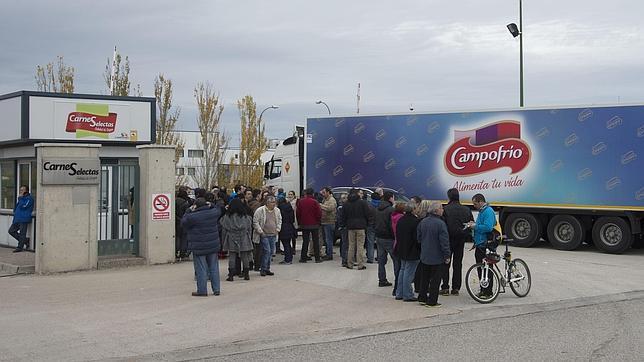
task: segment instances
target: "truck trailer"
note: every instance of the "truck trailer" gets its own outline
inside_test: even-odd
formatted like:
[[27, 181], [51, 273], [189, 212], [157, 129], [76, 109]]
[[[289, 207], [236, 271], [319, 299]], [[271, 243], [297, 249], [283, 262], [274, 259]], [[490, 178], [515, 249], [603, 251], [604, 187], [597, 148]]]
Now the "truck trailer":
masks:
[[265, 184], [301, 192], [304, 187], [320, 188], [326, 186], [389, 187], [405, 195], [446, 201], [446, 191], [451, 188], [459, 189], [462, 203], [471, 205], [471, 197], [480, 192], [497, 211], [505, 234], [518, 246], [529, 247], [544, 239], [560, 250], [574, 250], [583, 242], [593, 243], [599, 250], [610, 253], [621, 253], [643, 239], [644, 205], [644, 105], [613, 105], [606, 106], [535, 108], [455, 112], [335, 116], [307, 118], [305, 127], [296, 127], [295, 133], [276, 148], [273, 159], [265, 164]]

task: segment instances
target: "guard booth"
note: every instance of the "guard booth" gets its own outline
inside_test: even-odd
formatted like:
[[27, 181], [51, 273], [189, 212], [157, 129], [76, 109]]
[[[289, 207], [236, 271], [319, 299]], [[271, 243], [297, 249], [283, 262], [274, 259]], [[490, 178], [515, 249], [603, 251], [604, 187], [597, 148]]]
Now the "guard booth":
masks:
[[[174, 240], [170, 250], [160, 252], [156, 247], [167, 248], [168, 241], [148, 245], [148, 238], [158, 227], [174, 239], [174, 220], [147, 225], [145, 218], [153, 194], [174, 192], [174, 156], [169, 148], [153, 146], [155, 139], [156, 103], [154, 98], [49, 93], [22, 91], [0, 96], [0, 227], [7, 230], [11, 224], [19, 187], [26, 184], [35, 200], [35, 207], [28, 233], [30, 240], [29, 246], [36, 254], [36, 272], [50, 272], [97, 268], [98, 258], [118, 256], [141, 256], [150, 263], [174, 261]], [[17, 246], [17, 241], [0, 229], [0, 246]], [[142, 159], [149, 175], [141, 176]], [[172, 230], [166, 229], [172, 223]]]

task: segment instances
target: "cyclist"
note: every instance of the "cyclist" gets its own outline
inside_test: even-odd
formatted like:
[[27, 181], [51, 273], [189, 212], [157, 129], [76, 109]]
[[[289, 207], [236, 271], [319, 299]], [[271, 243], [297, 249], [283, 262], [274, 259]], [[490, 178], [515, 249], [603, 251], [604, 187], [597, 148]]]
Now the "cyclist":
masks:
[[[473, 205], [479, 212], [475, 223], [471, 221], [468, 225], [473, 229], [474, 235], [474, 244], [472, 248], [475, 248], [475, 255], [476, 263], [483, 262], [486, 254], [486, 242], [491, 239], [492, 232], [497, 222], [494, 210], [492, 208], [486, 201], [485, 197], [481, 193], [473, 195], [472, 199]], [[482, 288], [480, 294], [481, 298], [487, 298], [492, 297], [493, 279], [489, 277], [489, 283], [486, 288]]]

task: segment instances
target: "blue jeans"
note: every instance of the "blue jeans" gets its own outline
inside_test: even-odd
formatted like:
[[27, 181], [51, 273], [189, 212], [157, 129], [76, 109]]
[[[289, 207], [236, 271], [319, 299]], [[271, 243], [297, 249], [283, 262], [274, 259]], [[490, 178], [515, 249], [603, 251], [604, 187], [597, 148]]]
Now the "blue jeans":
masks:
[[366, 238], [367, 262], [372, 263], [373, 263], [374, 259], [374, 253], [375, 235], [375, 231], [374, 227], [370, 226], [368, 226], [366, 230]]
[[271, 258], [275, 250], [275, 245], [277, 238], [274, 234], [271, 236], [260, 236], [260, 244], [262, 249], [262, 253], [260, 271], [270, 271]]
[[333, 257], [333, 247], [334, 237], [335, 225], [333, 224], [324, 224], [322, 226], [324, 230], [325, 239], [326, 255], [328, 257]]
[[18, 241], [17, 249], [22, 249], [26, 246], [27, 242], [27, 230], [29, 223], [13, 223], [10, 227], [8, 231], [9, 234]]
[[203, 294], [207, 294], [207, 280], [209, 275], [210, 277], [213, 293], [220, 293], [219, 265], [217, 252], [212, 254], [202, 255], [193, 255], [193, 263], [196, 276], [197, 293]]
[[408, 300], [414, 297], [414, 291], [412, 285], [416, 272], [417, 267], [420, 261], [418, 260], [401, 260], [401, 265], [398, 277], [399, 281], [396, 290], [396, 298]]
[[341, 236], [341, 240], [340, 253], [342, 261], [342, 264], [347, 264], [348, 246], [348, 229], [344, 228], [340, 230]]
[[394, 264], [394, 291], [397, 287], [398, 278], [398, 274], [400, 269], [400, 259], [393, 255], [393, 239], [388, 239], [376, 238], [377, 247], [378, 255], [378, 274], [379, 282], [383, 282], [387, 281], [386, 272], [385, 266], [387, 262], [387, 255], [390, 256]]

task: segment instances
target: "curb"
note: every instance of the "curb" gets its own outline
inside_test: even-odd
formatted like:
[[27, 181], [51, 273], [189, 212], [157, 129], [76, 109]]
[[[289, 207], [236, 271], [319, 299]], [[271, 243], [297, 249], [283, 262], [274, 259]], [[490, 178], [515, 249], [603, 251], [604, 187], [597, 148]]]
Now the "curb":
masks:
[[15, 265], [7, 263], [1, 262], [0, 263], [0, 273], [7, 274], [31, 274], [35, 273], [35, 266], [33, 265]]

